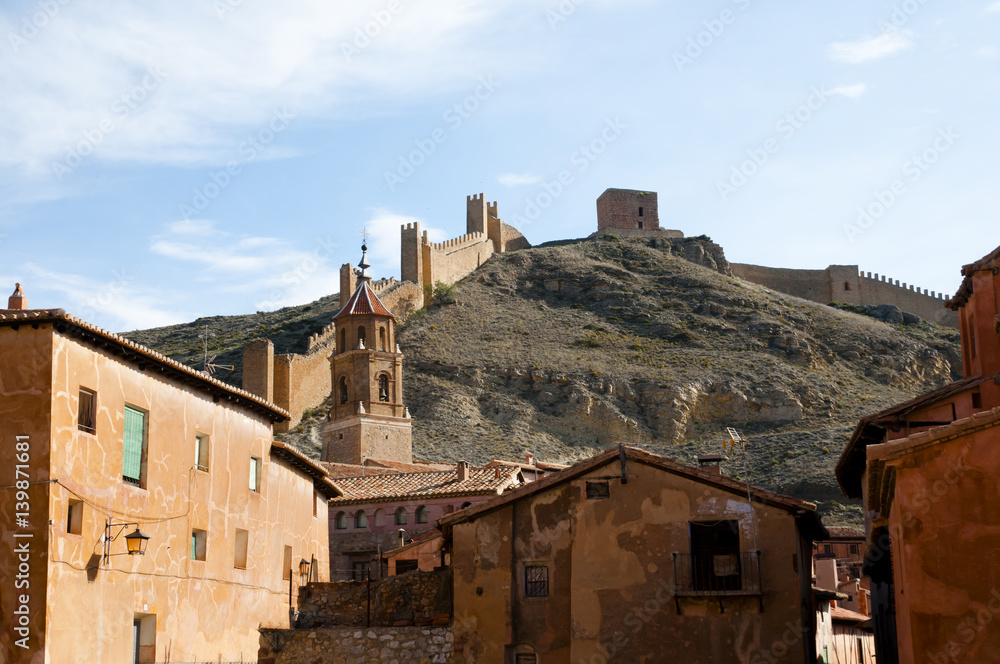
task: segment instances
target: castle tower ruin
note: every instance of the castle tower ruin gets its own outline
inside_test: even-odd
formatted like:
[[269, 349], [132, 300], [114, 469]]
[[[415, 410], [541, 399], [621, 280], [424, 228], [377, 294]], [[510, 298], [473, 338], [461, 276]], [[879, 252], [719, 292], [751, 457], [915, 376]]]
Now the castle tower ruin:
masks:
[[367, 247], [363, 246], [363, 254], [356, 277], [357, 287], [334, 319], [336, 330], [335, 353], [329, 357], [333, 398], [328, 420], [322, 428], [322, 460], [360, 465], [365, 458], [412, 463], [412, 447], [411, 420], [402, 398], [402, 355], [396, 344], [394, 316], [381, 302], [372, 288], [366, 255]]

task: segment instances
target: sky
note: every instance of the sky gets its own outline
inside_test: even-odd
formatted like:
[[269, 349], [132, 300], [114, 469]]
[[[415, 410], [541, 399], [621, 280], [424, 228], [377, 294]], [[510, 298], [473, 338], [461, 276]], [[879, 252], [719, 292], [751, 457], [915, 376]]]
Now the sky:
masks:
[[609, 187], [657, 191], [661, 226], [713, 238], [731, 261], [797, 269], [846, 264], [950, 295], [960, 285], [960, 268], [1000, 245], [995, 196], [1000, 138], [1000, 2], [964, 0], [765, 2], [758, 0], [464, 0], [305, 1], [208, 0], [149, 3], [73, 0], [2, 1], [0, 8], [0, 289], [22, 282], [33, 308], [59, 307], [116, 332], [306, 303], [339, 290], [339, 265], [360, 260], [361, 231], [367, 229], [374, 276], [399, 276], [399, 225], [417, 220], [438, 241], [465, 233], [465, 196], [482, 192], [531, 243], [585, 236], [596, 230], [596, 198]]

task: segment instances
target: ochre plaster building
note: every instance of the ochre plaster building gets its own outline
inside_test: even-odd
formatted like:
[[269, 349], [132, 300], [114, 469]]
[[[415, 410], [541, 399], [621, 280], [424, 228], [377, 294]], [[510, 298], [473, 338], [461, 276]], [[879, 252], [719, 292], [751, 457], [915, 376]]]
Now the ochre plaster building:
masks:
[[812, 504], [755, 488], [750, 490], [754, 502], [748, 503], [748, 485], [720, 475], [717, 468], [693, 468], [633, 448], [619, 447], [512, 491], [438, 520], [454, 572], [455, 662], [527, 662], [564, 663], [617, 661], [740, 662], [815, 662], [816, 602], [812, 592], [811, 543], [828, 536]]
[[[271, 440], [272, 424], [288, 415], [272, 404], [59, 310], [30, 310], [19, 288], [6, 309], [0, 312], [0, 467], [5, 476], [0, 483], [0, 577], [5, 585], [0, 592], [0, 663], [256, 661], [260, 627], [288, 626], [292, 583], [304, 581], [299, 566], [311, 579], [325, 580], [328, 545], [326, 499], [337, 494], [319, 465]], [[144, 555], [127, 555], [126, 537], [146, 536]]]
[[1000, 593], [994, 580], [1000, 567], [1000, 456], [996, 453], [1000, 440], [1000, 269], [1000, 248], [961, 269], [965, 280], [947, 306], [959, 313], [964, 379], [861, 420], [839, 460], [836, 473], [846, 496], [864, 499], [867, 534], [864, 571], [871, 578], [871, 599], [879, 663], [1000, 662]]

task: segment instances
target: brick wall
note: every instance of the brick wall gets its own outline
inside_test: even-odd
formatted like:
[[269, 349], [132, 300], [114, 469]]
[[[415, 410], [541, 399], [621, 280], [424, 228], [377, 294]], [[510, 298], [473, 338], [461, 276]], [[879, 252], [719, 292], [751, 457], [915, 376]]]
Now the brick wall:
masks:
[[[659, 230], [657, 194], [653, 192], [621, 189], [607, 189], [597, 200], [598, 232], [608, 231], [613, 233], [615, 229], [632, 229], [639, 230], [641, 222], [643, 230]], [[638, 214], [642, 208], [642, 215]]]
[[444, 569], [431, 572], [415, 572], [368, 581], [341, 581], [329, 583], [311, 583], [299, 591], [299, 617], [296, 627], [309, 629], [339, 626], [361, 627], [370, 626], [430, 626], [434, 622], [450, 624], [453, 609], [451, 569]]
[[[334, 628], [315, 630], [261, 630], [261, 646], [257, 660], [259, 664], [315, 664], [320, 661], [340, 664], [370, 664], [374, 662], [395, 662], [399, 664], [448, 664], [453, 661], [454, 636], [451, 627], [374, 627], [370, 628]], [[276, 642], [282, 643], [279, 652], [271, 645]]]

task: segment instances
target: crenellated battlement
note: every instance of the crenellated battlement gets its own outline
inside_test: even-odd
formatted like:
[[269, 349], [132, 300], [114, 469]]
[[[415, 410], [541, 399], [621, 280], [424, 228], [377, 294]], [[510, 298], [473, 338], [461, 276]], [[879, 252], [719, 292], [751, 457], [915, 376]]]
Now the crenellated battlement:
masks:
[[485, 233], [468, 233], [457, 238], [450, 239], [440, 243], [427, 243], [432, 249], [442, 252], [450, 252], [468, 246], [487, 241], [487, 237]]
[[878, 273], [866, 272], [868, 273], [861, 272], [859, 276], [861, 279], [865, 279], [895, 287], [917, 294], [930, 297], [942, 301], [948, 300], [950, 296], [943, 293], [938, 293], [934, 291], [930, 291], [926, 288], [922, 289], [911, 284], [909, 285], [904, 282], [901, 285], [900, 280], [894, 280]]

